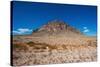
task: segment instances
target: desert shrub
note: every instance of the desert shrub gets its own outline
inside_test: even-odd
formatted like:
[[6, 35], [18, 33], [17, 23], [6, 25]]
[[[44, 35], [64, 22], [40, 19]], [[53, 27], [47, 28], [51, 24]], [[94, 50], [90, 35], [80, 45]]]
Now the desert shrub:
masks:
[[58, 49], [59, 46], [55, 45], [48, 45], [48, 46], [51, 50], [56, 49]]
[[27, 45], [31, 46], [31, 47], [35, 45], [37, 43], [35, 43], [31, 41], [27, 43]]
[[26, 50], [28, 49], [27, 46], [26, 46], [23, 44], [17, 43], [19, 44], [16, 43], [14, 44], [13, 45], [13, 49], [15, 49]]
[[35, 44], [35, 43], [31, 41], [26, 44]]
[[44, 43], [36, 43], [31, 41], [26, 44], [28, 45], [34, 49], [45, 49], [49, 48], [48, 44]]
[[91, 46], [97, 47], [97, 41], [91, 40], [88, 40], [87, 42], [88, 44], [86, 45]]
[[50, 47], [46, 44], [39, 44], [34, 46], [36, 50], [37, 49], [48, 49]]
[[62, 48], [65, 49], [66, 49], [66, 45], [62, 45]]
[[31, 41], [27, 43], [27, 44], [31, 46], [34, 45], [47, 45], [44, 43], [38, 43]]

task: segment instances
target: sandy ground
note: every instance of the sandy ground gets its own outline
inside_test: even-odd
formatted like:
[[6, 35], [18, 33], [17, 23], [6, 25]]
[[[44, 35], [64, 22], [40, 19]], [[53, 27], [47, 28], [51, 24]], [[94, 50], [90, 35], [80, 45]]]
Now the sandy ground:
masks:
[[12, 61], [14, 66], [30, 65], [48, 64], [54, 64], [63, 63], [84, 62], [97, 61], [97, 45], [96, 38], [94, 37], [82, 37], [84, 38], [80, 37], [51, 37], [53, 36], [47, 37], [33, 37], [30, 36], [26, 37], [19, 38], [19, 40], [21, 39], [22, 41], [13, 40], [13, 55], [12, 60], [14, 61]]

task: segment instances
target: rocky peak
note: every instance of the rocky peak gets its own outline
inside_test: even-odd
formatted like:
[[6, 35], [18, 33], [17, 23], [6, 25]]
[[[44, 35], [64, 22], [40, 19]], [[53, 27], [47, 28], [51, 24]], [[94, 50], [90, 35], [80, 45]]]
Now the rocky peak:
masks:
[[55, 34], [53, 33], [59, 33], [57, 34], [62, 33], [67, 33], [71, 32], [75, 34], [80, 34], [82, 33], [78, 30], [69, 25], [63, 21], [61, 20], [56, 20], [58, 19], [50, 21], [48, 23], [44, 25], [39, 29], [38, 28], [37, 32], [42, 32], [43, 33], [44, 32], [51, 33]]
[[58, 20], [54, 20], [49, 22], [48, 23], [39, 29], [39, 31], [43, 31], [56, 32], [64, 30], [66, 30], [67, 25], [64, 21]]

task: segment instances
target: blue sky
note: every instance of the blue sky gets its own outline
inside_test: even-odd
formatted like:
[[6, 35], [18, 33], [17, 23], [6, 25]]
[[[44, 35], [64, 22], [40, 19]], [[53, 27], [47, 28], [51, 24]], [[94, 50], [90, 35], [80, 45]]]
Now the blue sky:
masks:
[[96, 35], [97, 31], [97, 7], [95, 6], [79, 5], [74, 5], [66, 4], [68, 5], [62, 4], [54, 4], [42, 3], [30, 2], [14, 1], [13, 0], [12, 6], [13, 4], [12, 8], [13, 6], [12, 13], [12, 28], [13, 26], [12, 30], [13, 34], [31, 34], [32, 32], [32, 30], [39, 28], [43, 25], [47, 23], [47, 22], [55, 19], [59, 19], [64, 21], [71, 26], [72, 26], [84, 33], [85, 35], [94, 36]]

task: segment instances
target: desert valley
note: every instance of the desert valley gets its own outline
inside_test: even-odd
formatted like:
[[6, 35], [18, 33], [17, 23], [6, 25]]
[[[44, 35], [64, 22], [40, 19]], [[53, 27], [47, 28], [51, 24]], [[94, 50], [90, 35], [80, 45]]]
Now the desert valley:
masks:
[[71, 26], [60, 20], [54, 20], [50, 21], [46, 24], [42, 26], [42, 27], [35, 30], [33, 30], [32, 34], [28, 35], [12, 35], [12, 64], [15, 66], [27, 65], [31, 65], [48, 64], [52, 64], [65, 63], [69, 63], [84, 62], [97, 61], [97, 39], [94, 35], [94, 37], [86, 36], [81, 32], [77, 29]]

